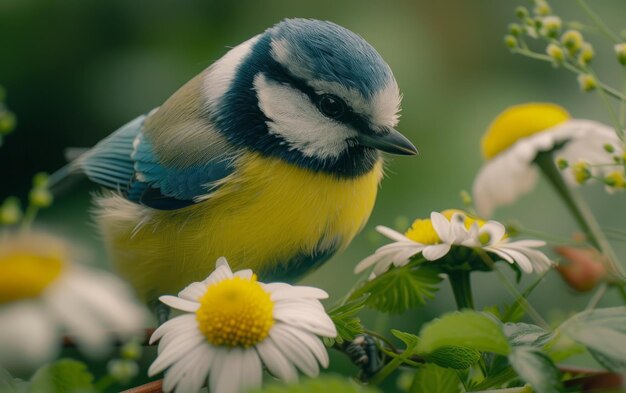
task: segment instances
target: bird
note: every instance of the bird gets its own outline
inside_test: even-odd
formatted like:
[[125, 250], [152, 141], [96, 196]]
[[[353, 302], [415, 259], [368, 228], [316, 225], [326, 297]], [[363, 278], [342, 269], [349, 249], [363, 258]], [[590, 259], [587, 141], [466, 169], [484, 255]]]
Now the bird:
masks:
[[94, 217], [116, 271], [134, 287], [139, 297], [150, 304], [162, 295], [176, 293], [189, 284], [209, 276], [219, 256], [227, 257], [233, 269], [252, 269], [262, 280], [292, 282], [313, 270], [341, 250], [345, 249], [369, 218], [383, 174], [383, 152], [400, 155], [417, 155], [416, 147], [396, 129], [402, 94], [389, 66], [369, 43], [353, 32], [330, 21], [298, 18], [284, 20], [233, 48], [184, 85], [157, 108], [129, 122], [69, 163], [65, 174], [82, 174], [104, 188], [94, 199]]

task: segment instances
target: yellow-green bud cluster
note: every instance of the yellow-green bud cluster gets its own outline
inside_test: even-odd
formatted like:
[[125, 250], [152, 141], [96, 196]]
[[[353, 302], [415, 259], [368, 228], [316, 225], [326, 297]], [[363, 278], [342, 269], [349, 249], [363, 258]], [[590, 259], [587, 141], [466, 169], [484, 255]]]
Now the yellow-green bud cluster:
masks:
[[595, 90], [597, 87], [597, 81], [595, 77], [593, 75], [589, 74], [579, 74], [578, 77], [578, 82], [581, 89], [583, 91], [587, 92]]
[[137, 339], [133, 339], [123, 345], [120, 351], [122, 358], [129, 360], [137, 360], [141, 358], [142, 354], [142, 347], [140, 343]]
[[23, 215], [20, 202], [17, 197], [7, 197], [3, 203], [0, 207], [0, 224], [5, 225], [13, 225], [18, 223], [21, 219]]
[[541, 35], [552, 38], [557, 38], [561, 30], [562, 24], [561, 19], [557, 16], [548, 16], [541, 19]]
[[626, 43], [619, 43], [614, 46], [615, 53], [617, 57], [618, 60], [621, 64], [626, 66]]
[[557, 167], [561, 170], [567, 169], [569, 166], [569, 162], [565, 159], [561, 157], [560, 157], [556, 159], [556, 163]]
[[624, 175], [623, 171], [613, 171], [604, 177], [603, 182], [608, 186], [617, 189], [626, 189], [626, 179]]
[[52, 204], [53, 200], [53, 196], [48, 187], [48, 175], [45, 173], [39, 173], [33, 177], [33, 187], [29, 194], [29, 201], [32, 206], [39, 208], [47, 208]]
[[552, 43], [551, 43], [547, 46], [546, 51], [546, 53], [552, 58], [553, 62], [554, 65], [557, 66], [561, 64], [565, 61], [565, 54], [563, 50], [559, 45]]
[[551, 8], [547, 2], [548, 1], [542, 0], [536, 0], [535, 2], [535, 6], [533, 10], [534, 13], [539, 16], [546, 16], [551, 14]]
[[15, 129], [17, 122], [16, 116], [4, 105], [4, 103], [6, 96], [6, 92], [4, 88], [0, 85], [0, 145], [4, 136], [10, 133]]
[[115, 379], [118, 382], [122, 384], [127, 384], [134, 378], [138, 375], [139, 371], [139, 367], [135, 361], [124, 359], [114, 359], [109, 362], [107, 366], [108, 371], [109, 375]]
[[578, 56], [578, 62], [581, 66], [585, 66], [589, 64], [593, 59], [595, 55], [594, 49], [590, 43], [585, 42], [581, 46]]
[[583, 161], [579, 161], [572, 166], [572, 172], [574, 176], [575, 181], [579, 184], [583, 184], [592, 177], [591, 168], [588, 162]]

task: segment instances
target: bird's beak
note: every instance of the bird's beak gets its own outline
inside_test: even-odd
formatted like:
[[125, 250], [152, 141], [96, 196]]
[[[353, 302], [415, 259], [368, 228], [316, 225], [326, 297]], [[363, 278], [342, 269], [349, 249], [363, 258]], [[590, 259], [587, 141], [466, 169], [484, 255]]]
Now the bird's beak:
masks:
[[414, 155], [418, 154], [418, 150], [406, 137], [396, 130], [392, 128], [388, 128], [388, 132], [385, 134], [370, 134], [360, 133], [357, 140], [363, 145], [377, 149], [388, 153], [402, 155]]

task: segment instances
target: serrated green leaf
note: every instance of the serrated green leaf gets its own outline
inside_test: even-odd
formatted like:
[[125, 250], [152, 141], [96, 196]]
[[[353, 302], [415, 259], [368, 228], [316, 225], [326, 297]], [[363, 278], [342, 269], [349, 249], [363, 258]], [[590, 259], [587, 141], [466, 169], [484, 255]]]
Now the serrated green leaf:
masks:
[[454, 346], [448, 346], [439, 348], [429, 354], [423, 356], [426, 361], [436, 364], [442, 367], [463, 370], [468, 368], [475, 364], [480, 358], [480, 352], [474, 349]]
[[546, 344], [553, 336], [553, 334], [536, 325], [521, 323], [507, 323], [503, 325], [504, 332], [512, 346], [517, 346], [526, 345], [540, 347]]
[[392, 329], [391, 332], [394, 336], [400, 340], [405, 344], [407, 348], [412, 347], [416, 347], [419, 341], [419, 337], [415, 335], [410, 333], [404, 332], [394, 329]]
[[559, 372], [548, 356], [543, 353], [537, 348], [529, 346], [519, 346], [514, 347], [508, 358], [511, 365], [521, 379], [533, 387], [535, 393], [558, 393], [562, 391], [562, 387]]
[[583, 312], [576, 315], [564, 323], [560, 328], [561, 332], [580, 344], [584, 345], [595, 358], [601, 364], [609, 370], [622, 373], [626, 372], [626, 307], [613, 307], [611, 308], [597, 309]]
[[353, 300], [332, 309], [328, 311], [328, 314], [335, 325], [338, 333], [336, 339], [329, 339], [329, 344], [331, 345], [338, 341], [339, 345], [345, 341], [351, 341], [358, 335], [363, 333], [363, 327], [360, 319], [357, 315], [365, 306], [367, 296], [363, 296], [363, 297]]
[[249, 390], [246, 393], [317, 393], [321, 392], [334, 393], [381, 393], [381, 391], [375, 387], [371, 386], [366, 386], [359, 384], [348, 378], [336, 375], [324, 375], [314, 379], [307, 379], [295, 384], [286, 385], [278, 383], [271, 384], [261, 388]]
[[424, 325], [419, 336], [421, 340], [417, 348], [418, 353], [429, 354], [440, 348], [452, 346], [468, 348], [484, 352], [490, 352], [503, 355], [507, 355], [510, 351], [510, 347], [501, 325], [493, 319], [486, 315], [475, 311], [467, 310], [459, 312], [455, 312], [443, 315], [442, 317]]
[[403, 267], [390, 270], [364, 285], [354, 293], [358, 296], [368, 293], [370, 294], [366, 302], [366, 305], [380, 311], [392, 313], [401, 313], [409, 309], [424, 305], [427, 300], [434, 298], [435, 292], [439, 289], [438, 285], [442, 280], [439, 276], [441, 272], [437, 268], [423, 266], [417, 267], [408, 265]]
[[53, 363], [43, 366], [35, 373], [31, 379], [30, 393], [65, 393], [80, 392], [82, 393], [94, 391], [93, 382], [93, 376], [88, 370], [86, 365], [82, 362], [70, 359], [62, 359]]
[[416, 371], [415, 378], [411, 387], [410, 393], [460, 393], [460, 389], [458, 376], [454, 370], [440, 367], [434, 364], [427, 364]]

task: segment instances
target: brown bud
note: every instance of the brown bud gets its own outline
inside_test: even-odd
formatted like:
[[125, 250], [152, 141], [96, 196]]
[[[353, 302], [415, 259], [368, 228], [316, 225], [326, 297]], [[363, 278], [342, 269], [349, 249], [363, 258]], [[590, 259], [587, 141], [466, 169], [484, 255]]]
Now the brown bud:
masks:
[[597, 286], [597, 284], [606, 278], [605, 257], [594, 249], [588, 248], [581, 248], [562, 246], [554, 249], [556, 253], [563, 257], [565, 263], [559, 264], [556, 268], [566, 283], [575, 290], [581, 292], [589, 291]]

